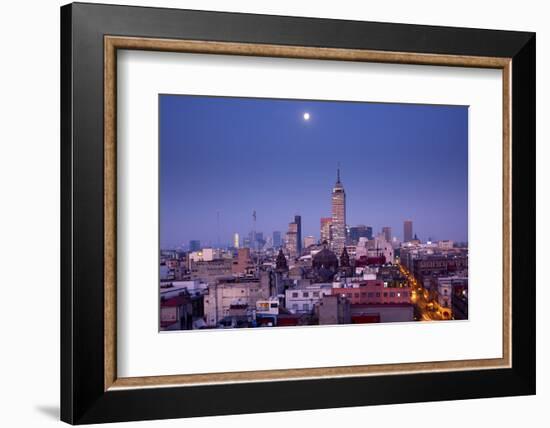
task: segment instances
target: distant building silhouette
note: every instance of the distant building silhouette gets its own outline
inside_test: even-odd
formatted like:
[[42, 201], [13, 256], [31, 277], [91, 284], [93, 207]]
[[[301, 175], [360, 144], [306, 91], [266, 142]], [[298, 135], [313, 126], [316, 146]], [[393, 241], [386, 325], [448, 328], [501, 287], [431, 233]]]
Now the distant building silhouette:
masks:
[[192, 253], [194, 251], [198, 251], [201, 249], [201, 245], [199, 240], [190, 240], [189, 243], [189, 249]]
[[404, 234], [403, 241], [405, 242], [409, 242], [413, 240], [413, 224], [412, 220], [405, 220], [404, 223]]

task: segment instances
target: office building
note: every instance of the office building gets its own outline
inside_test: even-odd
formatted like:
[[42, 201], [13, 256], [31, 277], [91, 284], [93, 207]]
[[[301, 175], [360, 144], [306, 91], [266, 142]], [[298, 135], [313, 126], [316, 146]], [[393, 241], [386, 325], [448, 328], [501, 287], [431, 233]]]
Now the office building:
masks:
[[413, 240], [413, 224], [412, 220], [405, 220], [404, 223], [404, 229], [403, 242], [409, 242]]
[[331, 231], [332, 218], [330, 217], [324, 217], [320, 219], [320, 234], [321, 240], [320, 238], [321, 243], [325, 242], [330, 243], [332, 238]]
[[301, 220], [301, 216], [299, 215], [295, 215], [294, 219], [294, 223], [296, 223], [297, 237], [296, 236], [297, 241], [296, 248], [297, 255], [300, 256], [302, 252], [302, 235]]
[[198, 251], [201, 249], [201, 245], [199, 240], [190, 240], [189, 243], [189, 251], [194, 252], [194, 251]]
[[280, 248], [282, 244], [281, 233], [280, 231], [274, 231], [272, 235], [273, 237], [273, 247], [276, 248]]
[[341, 254], [346, 243], [346, 198], [345, 191], [340, 179], [340, 168], [337, 171], [337, 180], [332, 191], [332, 223], [331, 227], [332, 235], [331, 246], [333, 250], [337, 255]]
[[382, 233], [384, 237], [384, 238], [387, 242], [391, 242], [392, 240], [392, 228], [387, 226], [382, 228]]

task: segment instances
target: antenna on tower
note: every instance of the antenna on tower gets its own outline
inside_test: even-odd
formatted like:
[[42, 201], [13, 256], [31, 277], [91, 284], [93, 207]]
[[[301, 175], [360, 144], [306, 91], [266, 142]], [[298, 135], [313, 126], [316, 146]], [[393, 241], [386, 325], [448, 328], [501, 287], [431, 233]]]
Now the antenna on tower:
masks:
[[340, 180], [340, 163], [338, 160], [337, 165], [337, 181], [339, 184]]
[[258, 276], [259, 274], [259, 247], [257, 238], [256, 233], [256, 222], [257, 218], [256, 214], [256, 210], [253, 210], [253, 232], [252, 230], [253, 238], [253, 247], [256, 251], [256, 269]]
[[219, 209], [216, 214], [217, 214], [217, 247], [220, 248], [220, 214]]
[[253, 221], [252, 240], [252, 249], [257, 249], [256, 227], [256, 210], [253, 210], [253, 215], [252, 213]]

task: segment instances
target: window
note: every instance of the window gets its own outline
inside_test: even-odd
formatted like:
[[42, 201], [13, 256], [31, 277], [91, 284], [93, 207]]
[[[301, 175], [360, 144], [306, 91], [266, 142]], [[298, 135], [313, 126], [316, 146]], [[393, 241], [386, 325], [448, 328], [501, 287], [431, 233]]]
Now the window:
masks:
[[303, 292], [303, 294], [302, 294], [304, 298], [310, 297], [309, 296], [309, 292]]
[[370, 298], [374, 296], [374, 293], [373, 292], [369, 292], [368, 294], [368, 298], [369, 296]]
[[376, 297], [380, 297], [380, 292], [376, 292]]
[[272, 308], [278, 308], [278, 303], [271, 303], [270, 306]]
[[319, 292], [313, 292], [313, 297], [319, 297]]
[[395, 297], [395, 292], [390, 292], [390, 297]]
[[359, 293], [354, 293], [354, 297], [357, 298], [359, 298]]
[[292, 295], [293, 298], [298, 298], [298, 293], [297, 292], [293, 292]]
[[303, 310], [305, 311], [309, 311], [309, 304], [305, 303], [303, 305]]
[[298, 304], [294, 304], [293, 303], [292, 308], [294, 311], [298, 310]]
[[387, 291], [386, 293], [385, 291], [383, 294], [384, 297], [387, 297], [388, 295]]

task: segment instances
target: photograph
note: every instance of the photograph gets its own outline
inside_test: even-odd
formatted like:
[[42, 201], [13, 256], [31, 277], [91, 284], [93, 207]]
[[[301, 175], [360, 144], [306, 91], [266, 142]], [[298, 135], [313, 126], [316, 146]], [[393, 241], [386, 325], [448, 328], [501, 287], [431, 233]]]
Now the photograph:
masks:
[[159, 331], [164, 331], [409, 322], [468, 320], [468, 106], [159, 94]]

